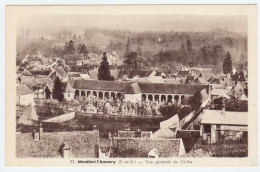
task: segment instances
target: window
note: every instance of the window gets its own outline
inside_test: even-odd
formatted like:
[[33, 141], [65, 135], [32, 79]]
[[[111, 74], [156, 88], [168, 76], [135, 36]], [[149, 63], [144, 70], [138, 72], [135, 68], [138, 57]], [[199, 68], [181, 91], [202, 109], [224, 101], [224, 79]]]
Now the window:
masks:
[[211, 125], [207, 124], [205, 124], [204, 127], [204, 133], [211, 133]]
[[70, 94], [68, 94], [68, 97], [70, 97]]

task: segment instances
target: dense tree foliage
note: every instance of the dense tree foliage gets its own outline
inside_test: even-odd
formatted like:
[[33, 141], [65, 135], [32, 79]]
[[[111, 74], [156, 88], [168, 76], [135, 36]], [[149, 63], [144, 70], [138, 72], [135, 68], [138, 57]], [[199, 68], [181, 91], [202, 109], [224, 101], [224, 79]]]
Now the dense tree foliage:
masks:
[[64, 54], [74, 54], [75, 52], [75, 45], [73, 41], [71, 40], [67, 43], [66, 41], [64, 48]]
[[62, 100], [63, 102], [64, 97], [62, 87], [62, 83], [61, 81], [57, 76], [54, 82], [53, 94], [53, 98], [56, 99], [61, 102]]
[[87, 55], [88, 53], [88, 52], [87, 48], [85, 44], [80, 44], [77, 46], [77, 50], [78, 54], [80, 54]]
[[226, 58], [223, 64], [223, 73], [226, 74], [233, 74], [232, 71], [233, 70], [231, 57], [229, 51], [226, 56]]
[[111, 76], [109, 68], [109, 65], [106, 54], [104, 51], [102, 61], [98, 70], [98, 78], [99, 80], [103, 80], [110, 81], [115, 79]]
[[[195, 65], [214, 65], [216, 70], [217, 69], [221, 70], [223, 67], [223, 63], [226, 53], [229, 52], [232, 59], [233, 66], [240, 70], [247, 61], [247, 35], [234, 32], [230, 32], [225, 30], [216, 30], [204, 32], [176, 32], [172, 31], [166, 32], [162, 32], [158, 31], [157, 33], [147, 31], [145, 32], [135, 32], [116, 30], [107, 30], [94, 28], [96, 29], [86, 29], [85, 32], [79, 40], [79, 35], [75, 36], [74, 33], [66, 29], [54, 34], [51, 38], [47, 38], [41, 39], [41, 37], [37, 38], [25, 39], [21, 37], [17, 37], [17, 54], [22, 54], [21, 58], [28, 54], [35, 54], [40, 53], [47, 57], [54, 56], [64, 57], [72, 53], [75, 57], [79, 51], [78, 50], [78, 44], [85, 44], [88, 52], [93, 53], [100, 54], [104, 51], [111, 52], [115, 51], [118, 56], [122, 59], [126, 57], [125, 54], [128, 54], [136, 50], [138, 57], [143, 57], [143, 60], [148, 61], [151, 65], [159, 67], [166, 64], [174, 68], [179, 65], [192, 63]], [[72, 40], [74, 43], [74, 47], [69, 44], [68, 40]], [[64, 45], [67, 41], [68, 48], [64, 52]]]
[[177, 114], [178, 114], [179, 118], [179, 120], [183, 119], [183, 118], [191, 112], [192, 112], [192, 109], [188, 107], [185, 107], [181, 108], [180, 106], [174, 105], [170, 105], [172, 106], [164, 106], [159, 108], [161, 109], [159, 109], [164, 118], [168, 119]]
[[131, 52], [131, 46], [130, 39], [128, 36], [126, 47], [125, 48], [124, 57], [127, 58], [127, 57]]
[[202, 98], [201, 93], [200, 91], [195, 91], [195, 92], [190, 100], [191, 102], [190, 103], [193, 109], [198, 109], [201, 105], [202, 102], [201, 101]]

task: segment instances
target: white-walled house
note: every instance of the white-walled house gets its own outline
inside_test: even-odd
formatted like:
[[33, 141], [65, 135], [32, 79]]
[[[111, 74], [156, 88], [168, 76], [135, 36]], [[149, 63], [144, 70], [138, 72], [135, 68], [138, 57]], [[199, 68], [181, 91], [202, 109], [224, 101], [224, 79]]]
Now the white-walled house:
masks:
[[204, 110], [202, 116], [201, 121], [200, 134], [203, 138], [205, 140], [209, 143], [213, 144], [218, 142], [224, 139], [230, 139], [234, 140], [239, 139], [245, 134], [247, 134], [248, 128], [248, 112], [241, 112], [227, 111], [223, 110]]
[[20, 105], [28, 106], [29, 104], [34, 105], [34, 94], [33, 90], [31, 90], [28, 86], [24, 85], [19, 85], [21, 86], [16, 86], [16, 103]]
[[70, 84], [69, 82], [65, 82], [67, 83], [62, 83], [62, 87], [64, 98], [65, 100], [69, 101], [74, 99], [74, 90]]

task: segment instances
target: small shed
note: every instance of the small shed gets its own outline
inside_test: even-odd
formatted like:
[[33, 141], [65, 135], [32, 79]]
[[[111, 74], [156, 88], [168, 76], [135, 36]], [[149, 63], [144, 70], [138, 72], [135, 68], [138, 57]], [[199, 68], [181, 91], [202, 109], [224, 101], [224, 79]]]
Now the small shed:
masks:
[[148, 156], [148, 158], [159, 158], [160, 153], [159, 152], [157, 148], [153, 148], [153, 149], [149, 151]]

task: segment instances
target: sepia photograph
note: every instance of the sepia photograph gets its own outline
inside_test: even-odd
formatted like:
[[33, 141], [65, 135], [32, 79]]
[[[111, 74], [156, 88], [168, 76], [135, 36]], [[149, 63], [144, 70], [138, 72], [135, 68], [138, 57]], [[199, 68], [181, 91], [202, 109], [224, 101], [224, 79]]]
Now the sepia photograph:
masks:
[[[135, 8], [138, 10], [147, 10], [147, 13], [131, 13], [135, 6], [100, 6], [85, 7], [96, 12], [69, 13], [64, 7], [64, 14], [57, 12], [40, 13], [42, 8], [46, 11], [51, 7], [41, 7], [39, 14], [33, 14], [34, 7], [9, 7], [10, 17], [13, 11], [24, 11], [23, 8], [33, 10], [22, 15], [17, 12], [12, 30], [12, 58], [12, 66], [16, 90], [10, 90], [15, 86], [7, 87], [12, 93], [12, 100], [16, 94], [16, 102], [10, 106], [16, 114], [6, 114], [12, 122], [10, 126], [14, 132], [14, 158], [21, 162], [28, 159], [60, 159], [72, 164], [110, 164], [127, 163], [124, 159], [132, 159], [134, 163], [147, 166], [149, 164], [134, 161], [138, 159], [149, 160], [158, 160], [162, 165], [176, 161], [189, 163], [198, 158], [214, 160], [229, 159], [247, 160], [250, 150], [257, 150], [257, 147], [249, 148], [250, 139], [256, 142], [256, 127], [256, 120], [249, 120], [249, 99], [257, 100], [251, 93], [256, 91], [256, 86], [250, 87], [256, 80], [254, 64], [250, 73], [250, 65], [257, 57], [249, 53], [249, 46], [256, 46], [249, 43], [249, 29], [249, 18], [247, 14], [234, 15], [218, 11], [214, 14], [166, 13], [171, 10], [170, 4], [164, 13], [148, 13], [154, 9], [158, 10], [164, 7], [153, 6], [149, 8]], [[251, 118], [256, 119], [256, 101], [250, 114]], [[112, 9], [131, 12], [117, 13], [107, 12]], [[179, 9], [176, 5], [173, 9]]]

